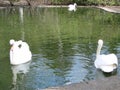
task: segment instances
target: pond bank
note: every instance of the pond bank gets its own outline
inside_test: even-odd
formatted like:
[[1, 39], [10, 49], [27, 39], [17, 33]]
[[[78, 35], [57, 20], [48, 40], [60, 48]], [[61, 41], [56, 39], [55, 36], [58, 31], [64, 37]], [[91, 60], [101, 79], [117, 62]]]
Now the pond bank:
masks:
[[44, 89], [45, 90], [120, 90], [120, 77], [116, 76], [112, 76], [112, 77], [102, 79], [94, 80], [87, 82], [82, 82], [74, 84], [67, 85], [59, 87], [55, 87]]
[[120, 13], [120, 6], [107, 6], [101, 7], [101, 6], [97, 8], [99, 8], [109, 12], [116, 13]]
[[[96, 7], [104, 10], [109, 12], [116, 13], [120, 13], [120, 6], [76, 6], [79, 7]], [[66, 5], [40, 5], [34, 6], [33, 4], [33, 7], [69, 7]], [[25, 2], [22, 2], [22, 5], [21, 2], [19, 3], [20, 2], [16, 3], [15, 2], [15, 6], [27, 6], [29, 5]], [[4, 5], [0, 5], [0, 9], [4, 8], [8, 6], [13, 7], [8, 4], [10, 3], [8, 3]]]

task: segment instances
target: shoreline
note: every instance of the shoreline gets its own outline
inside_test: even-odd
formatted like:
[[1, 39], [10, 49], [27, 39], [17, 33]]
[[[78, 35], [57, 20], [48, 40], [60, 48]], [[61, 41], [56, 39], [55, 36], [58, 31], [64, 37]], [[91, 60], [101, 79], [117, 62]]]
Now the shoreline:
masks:
[[89, 81], [87, 82], [83, 82], [71, 84], [63, 86], [57, 87], [52, 87], [44, 89], [42, 90], [120, 90], [120, 85], [119, 87], [120, 83], [120, 77], [118, 76], [110, 76], [112, 77], [105, 78], [94, 80]]
[[[89, 7], [98, 8], [108, 12], [115, 13], [120, 13], [120, 6], [76, 6], [79, 7]], [[33, 7], [43, 7], [52, 8], [53, 6], [53, 8], [57, 7], [55, 8], [65, 7], [69, 7], [66, 5], [40, 5], [36, 6]], [[1, 9], [9, 7], [22, 7], [20, 6], [25, 7], [25, 6], [28, 7], [25, 5], [17, 5], [15, 6], [0, 6], [0, 10]]]
[[107, 6], [101, 7], [101, 6], [97, 8], [99, 8], [112, 13], [120, 13], [120, 6]]

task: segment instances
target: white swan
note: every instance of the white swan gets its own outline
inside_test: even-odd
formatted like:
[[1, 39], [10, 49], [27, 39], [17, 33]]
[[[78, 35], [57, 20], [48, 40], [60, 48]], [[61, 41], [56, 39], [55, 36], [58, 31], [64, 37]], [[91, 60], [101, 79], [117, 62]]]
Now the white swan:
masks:
[[10, 62], [12, 65], [16, 65], [20, 64], [25, 63], [31, 60], [32, 55], [28, 45], [27, 43], [20, 40], [18, 41], [16, 41], [12, 39], [10, 41], [11, 48], [10, 51]]
[[76, 8], [77, 4], [75, 3], [73, 4], [68, 5], [68, 10], [71, 11], [76, 11]]
[[98, 46], [96, 54], [96, 59], [94, 63], [95, 67], [102, 70], [102, 71], [107, 73], [111, 72], [115, 69], [117, 68], [118, 64], [118, 60], [116, 55], [112, 53], [113, 54], [103, 55], [105, 54], [101, 55], [100, 56], [100, 52], [103, 45], [103, 40], [99, 39], [101, 40], [98, 40]]

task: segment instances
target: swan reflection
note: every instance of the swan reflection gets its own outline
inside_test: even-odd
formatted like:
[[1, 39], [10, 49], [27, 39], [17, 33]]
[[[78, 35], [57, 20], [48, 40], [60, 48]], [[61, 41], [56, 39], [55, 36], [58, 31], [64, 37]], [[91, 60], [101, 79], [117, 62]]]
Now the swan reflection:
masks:
[[[12, 90], [16, 90], [17, 88], [17, 84], [21, 79], [21, 82], [24, 78], [24, 77], [27, 73], [28, 72], [29, 72], [31, 61], [23, 64], [11, 66], [12, 71], [13, 75], [13, 79], [12, 84], [13, 85]], [[18, 78], [19, 76], [20, 80]]]

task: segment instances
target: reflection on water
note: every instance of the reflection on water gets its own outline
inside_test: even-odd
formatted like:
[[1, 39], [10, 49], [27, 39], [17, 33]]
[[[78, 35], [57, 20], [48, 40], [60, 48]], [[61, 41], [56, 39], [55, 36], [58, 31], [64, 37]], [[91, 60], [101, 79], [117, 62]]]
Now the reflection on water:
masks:
[[20, 17], [20, 21], [23, 25], [24, 19], [23, 15], [24, 17], [23, 7], [19, 7], [19, 13]]
[[[30, 68], [30, 63], [32, 62], [27, 62], [27, 63], [13, 66], [11, 66], [11, 69], [13, 74], [13, 78], [11, 79], [13, 79], [12, 84], [13, 85], [11, 90], [19, 90], [19, 86], [18, 85], [23, 82], [24, 79], [26, 74], [28, 73]], [[18, 78], [18, 76], [19, 76], [19, 77]]]
[[25, 36], [24, 25], [24, 8], [23, 7], [19, 7], [19, 14], [21, 27], [21, 40], [25, 41], [23, 40], [25, 40]]
[[[115, 53], [120, 59], [120, 39], [119, 41], [120, 35], [120, 18], [119, 14], [108, 13], [103, 11], [99, 9], [91, 8], [78, 8], [76, 12], [70, 12], [65, 8], [28, 8], [24, 8], [20, 7], [18, 8], [4, 9], [0, 10], [0, 38], [1, 43], [0, 44], [0, 51], [2, 52], [0, 55], [0, 66], [1, 66], [0, 70], [3, 68], [8, 68], [4, 73], [0, 74], [0, 81], [1, 85], [0, 88], [6, 88], [12, 85], [7, 83], [13, 83], [13, 90], [17, 88], [19, 90], [32, 90], [45, 88], [49, 87], [58, 86], [74, 83], [86, 81], [99, 78], [106, 78], [110, 75], [119, 75], [120, 67], [118, 69], [116, 73], [107, 75], [98, 70], [94, 66], [94, 62], [96, 54], [97, 42], [100, 37], [105, 42], [101, 53]], [[30, 69], [29, 64], [25, 65], [16, 66], [12, 66], [10, 71], [8, 55], [9, 51], [9, 40], [13, 38], [13, 39], [17, 40], [21, 39], [24, 40], [28, 43], [33, 54], [32, 62], [30, 64]], [[13, 71], [13, 80], [10, 75]], [[7, 81], [5, 77], [10, 77]]]

